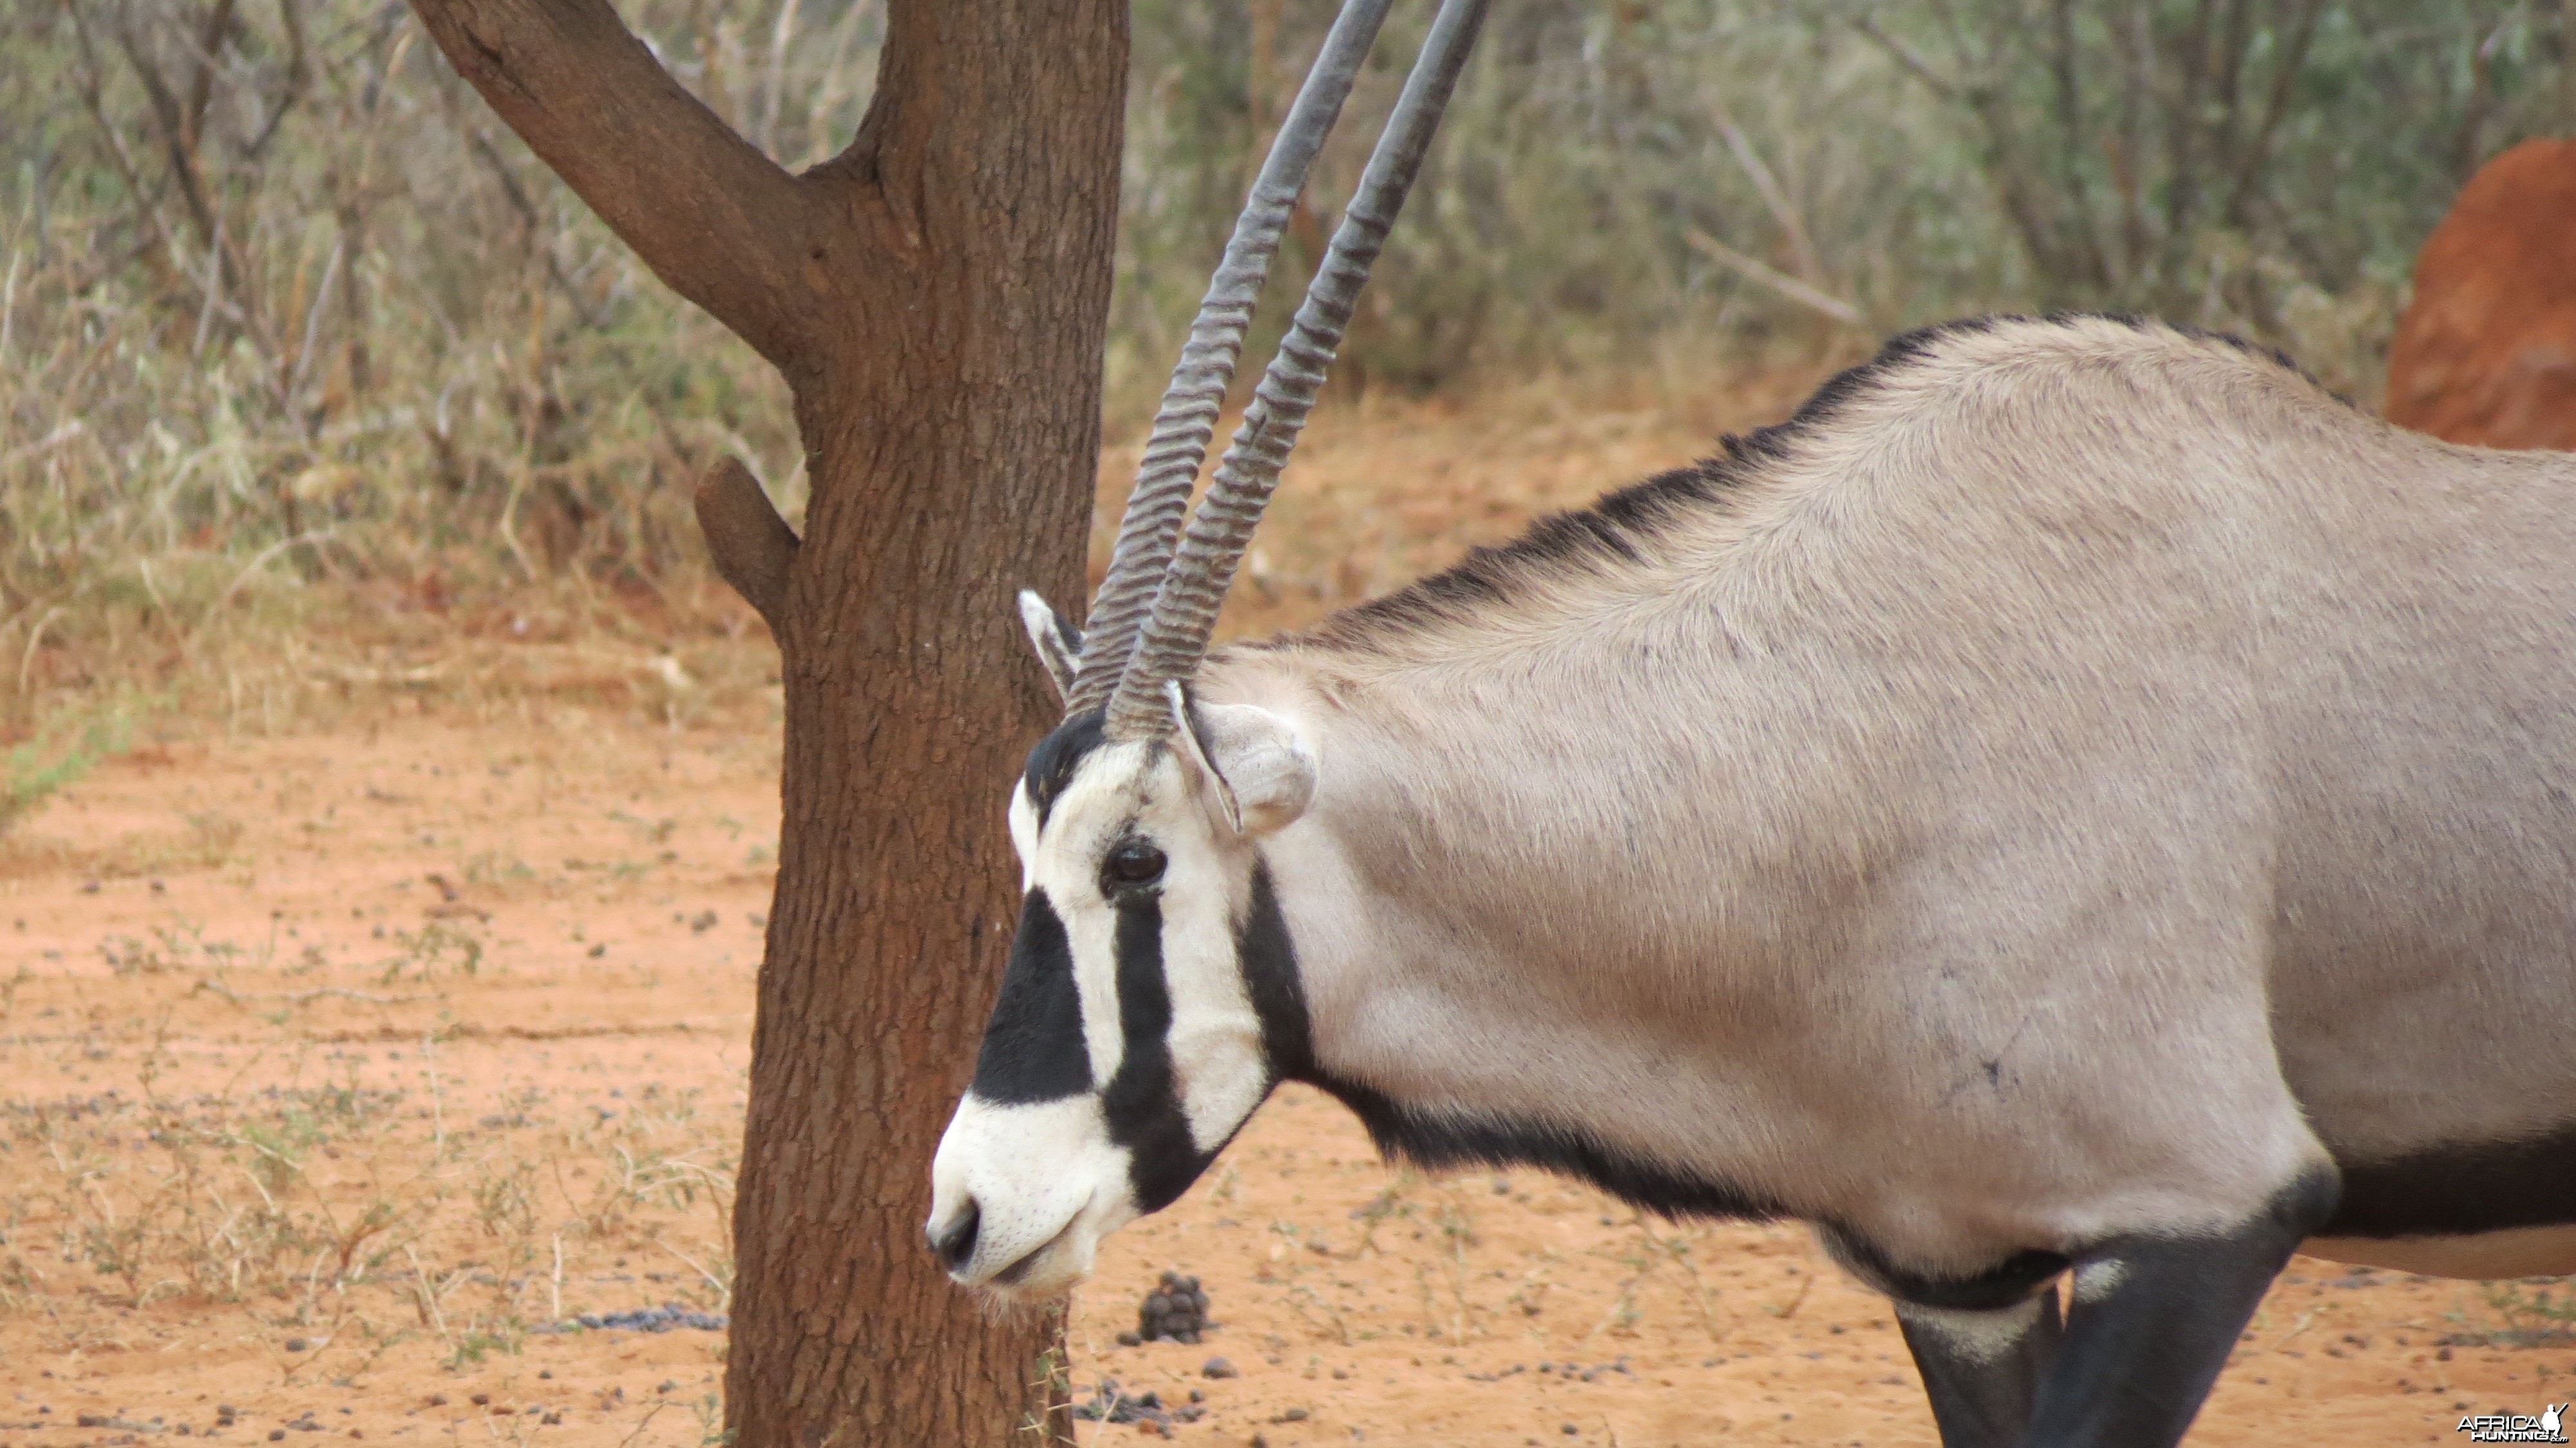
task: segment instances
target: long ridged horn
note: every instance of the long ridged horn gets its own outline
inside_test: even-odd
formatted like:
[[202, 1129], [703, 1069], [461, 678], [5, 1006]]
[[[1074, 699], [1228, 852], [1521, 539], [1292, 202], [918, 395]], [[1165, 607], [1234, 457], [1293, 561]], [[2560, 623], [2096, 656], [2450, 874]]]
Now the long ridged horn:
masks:
[[1100, 705], [1110, 696], [1162, 582], [1258, 297], [1312, 162], [1332, 128], [1389, 8], [1390, 0], [1346, 0], [1264, 161], [1195, 319], [1160, 407], [1124, 512], [1108, 571], [1088, 611], [1075, 685], [1067, 698], [1067, 717]]
[[1489, 0], [1444, 0], [1330, 248], [1188, 527], [1157, 592], [1150, 615], [1107, 706], [1106, 728], [1115, 739], [1157, 738], [1174, 724], [1164, 684], [1192, 676], [1205, 652], [1226, 592], [1325, 378], [1366, 279], [1416, 175], [1481, 24]]

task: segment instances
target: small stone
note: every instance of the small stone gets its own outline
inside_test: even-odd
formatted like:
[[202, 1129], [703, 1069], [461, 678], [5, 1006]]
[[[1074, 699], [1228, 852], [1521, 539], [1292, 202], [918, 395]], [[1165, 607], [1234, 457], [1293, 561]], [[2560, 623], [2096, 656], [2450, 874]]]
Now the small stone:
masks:
[[541, 1369], [537, 1376], [541, 1380], [551, 1380], [553, 1376], [550, 1369]]
[[1572, 1423], [1562, 1424], [1561, 1431], [1565, 1436], [1574, 1436], [1579, 1435], [1579, 1427]]
[[490, 1404], [491, 1400], [489, 1393], [477, 1393], [470, 1396], [469, 1401], [473, 1406], [486, 1406]]
[[287, 1339], [284, 1344], [284, 1350], [290, 1353], [300, 1353], [306, 1351], [309, 1345], [307, 1340], [300, 1337]]
[[1240, 1376], [1239, 1370], [1226, 1357], [1218, 1356], [1207, 1359], [1201, 1370], [1202, 1376], [1208, 1379], [1232, 1379]]
[[1305, 1421], [1310, 1415], [1308, 1410], [1302, 1407], [1292, 1407], [1284, 1410], [1273, 1419], [1274, 1423], [1287, 1423]]
[[267, 1436], [267, 1441], [274, 1442], [284, 1441], [287, 1432], [281, 1428], [270, 1430]]
[[1121, 1331], [1116, 1336], [1116, 1341], [1122, 1346], [1132, 1347], [1141, 1345], [1142, 1339], [1140, 1334], [1134, 1331]]
[[[426, 1401], [426, 1406], [445, 1406], [449, 1401], [444, 1394], [434, 1393], [429, 1395]], [[229, 1408], [221, 1411], [229, 1413]]]

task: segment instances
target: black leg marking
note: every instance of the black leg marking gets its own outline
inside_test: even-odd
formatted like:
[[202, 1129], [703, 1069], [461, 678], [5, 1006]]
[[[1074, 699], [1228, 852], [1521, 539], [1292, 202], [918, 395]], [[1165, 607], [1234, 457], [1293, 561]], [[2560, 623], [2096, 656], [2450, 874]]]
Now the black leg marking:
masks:
[[1969, 1312], [1900, 1302], [1895, 1309], [1902, 1334], [1921, 1374], [1944, 1448], [2017, 1448], [2029, 1423], [2041, 1378], [2057, 1348], [2063, 1331], [2057, 1291], [2053, 1283], [2019, 1304], [2005, 1309]]
[[2173, 1448], [2187, 1429], [2266, 1288], [2300, 1241], [2331, 1215], [2338, 1187], [2332, 1171], [2319, 1169], [2282, 1192], [2262, 1215], [2223, 1235], [2182, 1238], [2137, 1237], [2108, 1243], [2082, 1257], [2062, 1345], [2041, 1379], [2026, 1445], [2036, 1448]]

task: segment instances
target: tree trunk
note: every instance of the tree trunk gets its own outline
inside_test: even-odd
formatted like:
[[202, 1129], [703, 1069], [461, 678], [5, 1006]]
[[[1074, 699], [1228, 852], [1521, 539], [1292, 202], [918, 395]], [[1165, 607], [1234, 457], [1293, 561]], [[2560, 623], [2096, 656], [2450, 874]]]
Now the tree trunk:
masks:
[[600, 0], [413, 0], [438, 45], [514, 129], [669, 283], [760, 349], [790, 380], [813, 487], [803, 543], [761, 517], [758, 491], [714, 474], [699, 496], [721, 570], [768, 614], [783, 652], [786, 718], [780, 871], [762, 970], [738, 1211], [726, 1418], [741, 1448], [1027, 1445], [1038, 1422], [1064, 1433], [1058, 1328], [1037, 1315], [997, 1324], [947, 1283], [921, 1241], [931, 1150], [967, 1074], [1011, 938], [1015, 882], [1002, 805], [1024, 750], [1054, 722], [1053, 700], [1019, 637], [1011, 592], [1027, 584], [1061, 601], [1079, 590], [1098, 442], [1099, 368], [1109, 293], [1126, 61], [1126, 8], [1115, 0], [892, 0], [877, 96], [850, 149], [802, 177], [782, 172], [686, 94]]

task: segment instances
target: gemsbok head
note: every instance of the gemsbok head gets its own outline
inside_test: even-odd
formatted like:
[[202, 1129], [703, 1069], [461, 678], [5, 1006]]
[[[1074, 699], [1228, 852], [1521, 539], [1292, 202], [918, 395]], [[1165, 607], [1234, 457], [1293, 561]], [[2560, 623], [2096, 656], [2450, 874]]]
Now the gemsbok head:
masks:
[[1002, 992], [972, 1085], [937, 1153], [931, 1240], [958, 1280], [1010, 1293], [1051, 1294], [1087, 1273], [1099, 1238], [1137, 1215], [1167, 1206], [1194, 1180], [1279, 1079], [1281, 1069], [1234, 934], [1257, 892], [1255, 842], [1296, 820], [1315, 782], [1315, 759], [1292, 722], [1253, 705], [1195, 705], [1187, 692], [1230, 581], [1320, 387], [1364, 281], [1413, 180], [1483, 18], [1486, 0], [1445, 0], [1324, 260], [1184, 536], [1181, 521], [1258, 294], [1292, 207], [1386, 13], [1387, 0], [1349, 0], [1277, 138], [1213, 280], [1155, 425], [1106, 576], [1080, 635], [1031, 594], [1020, 601], [1033, 643], [1065, 698], [1067, 720], [1034, 751], [1008, 809], [1024, 872], [1024, 909]]

